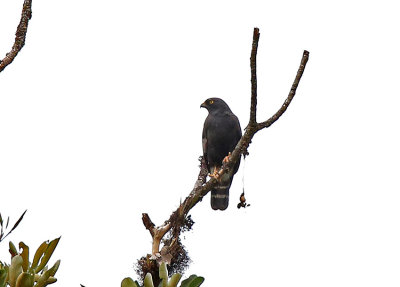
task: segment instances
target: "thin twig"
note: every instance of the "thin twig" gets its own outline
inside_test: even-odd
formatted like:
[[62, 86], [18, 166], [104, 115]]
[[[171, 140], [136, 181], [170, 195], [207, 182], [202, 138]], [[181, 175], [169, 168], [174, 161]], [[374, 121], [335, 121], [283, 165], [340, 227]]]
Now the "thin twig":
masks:
[[29, 21], [31, 19], [32, 15], [32, 0], [25, 0], [23, 6], [20, 22], [17, 28], [15, 35], [15, 41], [11, 50], [9, 53], [7, 53], [3, 60], [0, 61], [0, 72], [4, 70], [6, 66], [8, 66], [15, 58], [24, 45]]
[[254, 28], [252, 47], [251, 55], [250, 59], [251, 75], [251, 105], [250, 116], [249, 125], [256, 125], [256, 121], [257, 101], [257, 82], [256, 63], [256, 59], [260, 34], [258, 28]]
[[257, 130], [258, 130], [271, 126], [274, 122], [278, 120], [281, 115], [285, 112], [295, 95], [298, 86], [302, 76], [309, 57], [309, 52], [305, 50], [304, 50], [302, 59], [295, 78], [288, 96], [283, 104], [279, 110], [271, 117], [267, 120], [261, 123], [257, 123]]

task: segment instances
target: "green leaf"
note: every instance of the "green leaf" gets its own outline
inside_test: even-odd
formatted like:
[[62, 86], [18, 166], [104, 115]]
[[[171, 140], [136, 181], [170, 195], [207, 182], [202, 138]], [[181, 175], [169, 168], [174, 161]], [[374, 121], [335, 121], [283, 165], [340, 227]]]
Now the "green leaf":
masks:
[[18, 277], [16, 283], [16, 287], [33, 287], [34, 281], [34, 276], [31, 274], [27, 272], [22, 272]]
[[[0, 243], [2, 240], [2, 238], [4, 234], [3, 231], [3, 220], [0, 212]], [[1, 285], [0, 287], [2, 287]]]
[[168, 275], [167, 264], [164, 262], [162, 262], [159, 268], [159, 275], [160, 279], [168, 279]]
[[188, 287], [191, 281], [194, 280], [195, 277], [197, 277], [196, 275], [192, 275], [190, 276], [186, 279], [182, 281], [182, 283], [180, 287]]
[[170, 280], [169, 279], [168, 287], [176, 287], [178, 284], [182, 276], [182, 275], [178, 273], [173, 275], [172, 276]]
[[[26, 209], [23, 213], [11, 229], [4, 237], [3, 228], [3, 221], [0, 214], [1, 224], [0, 241], [4, 240], [12, 231], [14, 231], [19, 224], [22, 220], [27, 210]], [[5, 229], [7, 229], [9, 222], [9, 218], [8, 216]]]
[[48, 242], [46, 241], [39, 246], [39, 247], [35, 253], [34, 258], [32, 263], [31, 268], [34, 269], [36, 268], [38, 264], [40, 259], [46, 250], [48, 246]]
[[[51, 283], [53, 283], [57, 280], [56, 279], [50, 276], [54, 276], [54, 275], [58, 269], [58, 268], [60, 264], [60, 260], [58, 260], [53, 266], [53, 267], [47, 270], [41, 275], [36, 284], [35, 287], [43, 287]], [[46, 269], [45, 267], [44, 271]]]
[[159, 276], [161, 280], [161, 286], [164, 287], [168, 287], [168, 275], [167, 264], [164, 262], [162, 262], [159, 268]]
[[24, 250], [22, 252], [20, 255], [21, 255], [23, 259], [23, 263], [22, 267], [24, 272], [27, 272], [29, 265], [29, 247], [22, 242], [19, 243], [19, 248]]
[[189, 287], [197, 287], [201, 285], [203, 284], [201, 283], [203, 283], [205, 279], [202, 277], [197, 277], [190, 283]]
[[149, 273], [147, 273], [144, 280], [144, 287], [154, 287], [153, 281], [152, 279], [152, 275]]
[[128, 277], [126, 278], [124, 278], [121, 283], [121, 287], [141, 287], [136, 283], [138, 282], [134, 282], [132, 278]]
[[12, 228], [8, 233], [6, 236], [8, 236], [14, 229], [15, 231], [15, 229], [19, 224], [22, 220], [24, 216], [27, 211], [26, 209], [17, 221]]
[[47, 285], [46, 283], [50, 276], [50, 275], [47, 271], [45, 272], [44, 273], [44, 274], [40, 276], [36, 283], [35, 287], [43, 287]]
[[56, 272], [57, 272], [58, 269], [60, 265], [60, 262], [62, 261], [58, 260], [57, 260], [54, 265], [53, 265], [51, 269], [49, 269], [50, 275], [52, 277], [54, 277]]
[[14, 244], [10, 241], [9, 244], [9, 251], [11, 255], [12, 258], [18, 254], [17, 250]]
[[5, 287], [7, 282], [6, 281], [7, 277], [7, 273], [8, 273], [6, 269], [0, 269], [0, 287]]
[[197, 287], [201, 285], [204, 281], [204, 279], [203, 277], [199, 277], [196, 275], [191, 275], [191, 276], [182, 282], [181, 287]]
[[38, 273], [45, 267], [53, 253], [61, 237], [60, 237], [51, 241], [48, 245], [41, 260], [39, 265], [35, 270], [36, 273]]
[[15, 287], [18, 276], [22, 273], [22, 268], [23, 260], [21, 256], [19, 255], [17, 255], [12, 258], [10, 267], [9, 268], [9, 282], [8, 282], [11, 287]]

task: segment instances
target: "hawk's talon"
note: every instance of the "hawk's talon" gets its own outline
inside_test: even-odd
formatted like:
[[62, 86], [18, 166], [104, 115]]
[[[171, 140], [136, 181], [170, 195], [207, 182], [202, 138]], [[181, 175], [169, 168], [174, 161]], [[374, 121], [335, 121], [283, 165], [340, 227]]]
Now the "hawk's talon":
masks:
[[230, 160], [231, 156], [231, 152], [229, 152], [227, 156], [224, 158], [222, 162], [224, 163], [228, 163]]
[[219, 177], [219, 170], [216, 168], [215, 168], [213, 173], [208, 175], [212, 178], [214, 178], [218, 179]]

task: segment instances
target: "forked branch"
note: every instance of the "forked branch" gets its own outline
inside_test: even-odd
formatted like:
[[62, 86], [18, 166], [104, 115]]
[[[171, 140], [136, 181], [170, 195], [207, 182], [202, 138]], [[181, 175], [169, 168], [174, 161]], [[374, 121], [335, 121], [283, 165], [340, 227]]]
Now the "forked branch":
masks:
[[[168, 261], [174, 257], [173, 251], [176, 244], [179, 244], [179, 235], [190, 210], [216, 185], [217, 180], [213, 177], [206, 181], [208, 172], [205, 161], [201, 156], [200, 160], [201, 164], [198, 178], [193, 189], [180, 206], [171, 215], [169, 219], [165, 221], [163, 225], [156, 227], [147, 214], [143, 213], [143, 222], [145, 226], [150, 232], [153, 239], [152, 253], [152, 257], [158, 259], [158, 261]], [[255, 133], [270, 126], [279, 119], [279, 118], [287, 109], [295, 94], [309, 57], [309, 51], [304, 51], [294, 82], [287, 97], [279, 110], [271, 117], [263, 122], [257, 123], [256, 119], [257, 103], [257, 89], [256, 58], [260, 34], [258, 28], [254, 28], [252, 48], [250, 61], [251, 73], [251, 96], [250, 117], [249, 122], [242, 137], [232, 153], [228, 162], [223, 163], [222, 167], [219, 171], [219, 175], [221, 176], [234, 166], [243, 153], [244, 157], [248, 154], [247, 150]], [[159, 250], [160, 242], [164, 235], [170, 230], [172, 240], [168, 240], [169, 244], [164, 245], [161, 251]]]

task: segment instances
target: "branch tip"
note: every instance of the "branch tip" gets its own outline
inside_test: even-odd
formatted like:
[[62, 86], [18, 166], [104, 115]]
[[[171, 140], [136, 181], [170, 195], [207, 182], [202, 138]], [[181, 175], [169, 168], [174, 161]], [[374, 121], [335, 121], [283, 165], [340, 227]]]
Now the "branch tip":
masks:
[[256, 122], [257, 100], [257, 82], [256, 63], [256, 59], [260, 34], [258, 28], [254, 28], [253, 37], [252, 47], [250, 60], [251, 76], [251, 102], [250, 113], [249, 126], [254, 126], [258, 123]]
[[20, 52], [24, 45], [29, 21], [32, 16], [32, 0], [25, 0], [23, 5], [20, 22], [17, 28], [15, 35], [15, 40], [12, 48], [0, 62], [0, 72], [4, 70], [15, 58], [19, 52]]

